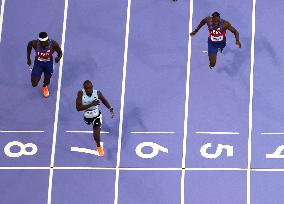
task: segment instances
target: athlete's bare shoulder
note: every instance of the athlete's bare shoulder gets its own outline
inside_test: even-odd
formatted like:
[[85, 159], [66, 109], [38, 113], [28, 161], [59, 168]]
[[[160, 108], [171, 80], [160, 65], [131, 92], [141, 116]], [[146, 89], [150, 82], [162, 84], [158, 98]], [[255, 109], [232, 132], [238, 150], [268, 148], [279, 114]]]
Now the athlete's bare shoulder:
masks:
[[28, 45], [29, 43], [29, 47], [30, 46], [34, 48], [36, 48], [37, 44], [37, 40], [33, 40], [29, 41]]
[[55, 48], [59, 48], [59, 45], [57, 41], [53, 40], [51, 40], [52, 42], [52, 47]]
[[79, 90], [77, 94], [77, 97], [82, 97], [83, 95], [83, 91], [81, 90]]
[[231, 27], [231, 23], [228, 21], [223, 19], [223, 28], [227, 29]]

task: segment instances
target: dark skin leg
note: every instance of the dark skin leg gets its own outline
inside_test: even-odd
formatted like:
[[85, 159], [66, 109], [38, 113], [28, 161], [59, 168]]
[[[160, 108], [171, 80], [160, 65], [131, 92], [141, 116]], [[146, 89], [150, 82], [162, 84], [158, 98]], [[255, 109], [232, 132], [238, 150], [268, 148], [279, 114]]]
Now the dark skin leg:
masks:
[[43, 81], [44, 86], [48, 86], [49, 85], [51, 76], [47, 74], [44, 74], [44, 83]]
[[101, 128], [99, 127], [94, 127], [93, 130], [93, 135], [95, 142], [96, 140], [97, 147], [100, 147], [100, 132]]
[[40, 77], [34, 76], [32, 76], [31, 79], [32, 86], [35, 87], [37, 86], [40, 80]]
[[209, 61], [210, 63], [209, 66], [211, 70], [216, 64], [217, 55], [209, 55]]

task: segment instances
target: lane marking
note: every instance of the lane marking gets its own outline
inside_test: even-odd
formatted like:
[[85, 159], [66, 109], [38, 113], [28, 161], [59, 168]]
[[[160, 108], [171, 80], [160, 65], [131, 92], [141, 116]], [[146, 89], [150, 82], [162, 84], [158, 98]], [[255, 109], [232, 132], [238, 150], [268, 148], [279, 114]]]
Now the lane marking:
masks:
[[3, 27], [4, 17], [5, 4], [5, 0], [2, 0], [0, 17], [0, 43], [1, 45], [2, 35], [2, 31]]
[[[62, 38], [61, 47], [63, 55], [60, 61], [58, 77], [57, 97], [56, 98], [56, 107], [54, 117], [54, 124], [53, 135], [52, 148], [51, 155], [50, 166], [52, 167], [54, 166], [55, 154], [56, 141], [57, 133], [58, 119], [60, 102], [62, 78], [63, 65], [64, 55], [65, 42], [66, 26], [67, 22], [68, 2], [69, 4], [68, 0], [65, 0], [64, 3], [64, 13], [63, 24], [62, 35], [61, 40]], [[51, 201], [53, 182], [53, 168], [50, 168], [49, 180], [48, 191], [48, 197], [47, 204], [51, 204], [52, 200]]]
[[[64, 131], [67, 133], [78, 133], [89, 134], [93, 134], [93, 131]], [[111, 132], [104, 131], [99, 132], [102, 134], [108, 134]]]
[[130, 133], [132, 134], [173, 134], [176, 132], [137, 132], [133, 131], [133, 132]]
[[124, 53], [123, 70], [123, 74], [121, 88], [122, 88], [121, 97], [120, 117], [119, 124], [118, 146], [117, 154], [117, 158], [115, 184], [114, 200], [114, 204], [118, 204], [118, 198], [119, 178], [119, 171], [118, 167], [120, 166], [121, 148], [122, 138], [123, 122], [124, 104], [125, 96], [126, 78], [127, 70], [128, 50], [129, 32], [130, 26], [131, 4], [131, 0], [128, 0], [127, 9], [127, 16], [125, 28], [125, 40]]
[[[184, 171], [234, 171], [248, 171], [248, 169], [244, 168], [183, 168], [148, 168], [138, 167], [140, 168], [134, 167], [122, 167], [118, 168], [106, 167], [40, 167], [42, 166], [36, 167], [22, 167], [24, 166], [18, 167], [9, 167], [5, 166], [7, 167], [0, 167], [0, 170], [48, 170], [52, 169], [57, 170], [112, 170], [114, 171], [118, 169], [118, 170], [125, 171]], [[251, 171], [260, 172], [284, 172], [284, 167], [283, 169], [261, 168], [253, 168], [249, 170]]]
[[[185, 196], [184, 197], [185, 189], [185, 174], [186, 160], [187, 146], [188, 128], [188, 124], [189, 104], [190, 86], [191, 62], [191, 46], [192, 48], [191, 40], [191, 36], [188, 34], [188, 48], [187, 67], [187, 71], [186, 86], [185, 88], [186, 94], [184, 108], [185, 106], [184, 117], [184, 122], [183, 141], [183, 145], [182, 164], [181, 185], [181, 204], [185, 204], [184, 200]], [[192, 28], [193, 8], [193, 0], [191, 0], [189, 6], [190, 14], [189, 12], [188, 27], [189, 31], [188, 33], [192, 33]]]
[[231, 135], [241, 134], [238, 132], [194, 132], [197, 134], [209, 134], [220, 135], [233, 134]]
[[250, 74], [250, 88], [249, 107], [249, 119], [248, 146], [248, 151], [247, 178], [247, 204], [250, 204], [251, 200], [251, 175], [250, 171], [251, 167], [252, 149], [252, 123], [253, 103], [253, 99], [254, 79], [254, 56], [255, 36], [255, 16], [256, 0], [253, 0], [252, 13], [252, 24], [251, 43], [251, 55]]
[[[62, 167], [25, 167], [21, 166], [23, 167], [0, 167], [0, 170], [48, 170], [52, 169], [57, 170], [112, 170], [114, 171], [118, 169], [118, 170], [125, 171], [184, 171], [182, 170], [189, 171], [248, 171], [248, 169], [244, 168], [183, 168], [157, 168], [137, 167], [122, 167], [118, 168], [112, 167], [79, 167], [81, 166], [75, 167], [66, 166]], [[284, 172], [284, 169], [280, 169], [260, 168], [252, 168], [251, 171], [268, 172]]]
[[[98, 151], [94, 149], [90, 149], [81, 147], [76, 147], [72, 146], [70, 149], [71, 152], [75, 152], [82, 153], [91, 154], [96, 156], [100, 156], [99, 155]], [[103, 149], [103, 142], [100, 143], [100, 144], [102, 147]]]
[[284, 133], [279, 133], [273, 132], [275, 133], [270, 133], [266, 132], [268, 133], [260, 133], [263, 135], [284, 135]]
[[30, 130], [32, 131], [24, 130], [20, 131], [8, 130], [3, 130], [1, 131], [0, 132], [3, 133], [43, 133], [46, 131], [38, 131]]

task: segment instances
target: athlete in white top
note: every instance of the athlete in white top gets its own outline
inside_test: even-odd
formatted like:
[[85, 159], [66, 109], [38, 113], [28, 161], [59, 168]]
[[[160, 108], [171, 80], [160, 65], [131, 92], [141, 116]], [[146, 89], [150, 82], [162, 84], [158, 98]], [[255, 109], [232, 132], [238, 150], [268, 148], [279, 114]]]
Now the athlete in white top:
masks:
[[91, 81], [87, 80], [83, 83], [83, 89], [79, 91], [78, 92], [76, 102], [76, 107], [77, 111], [84, 111], [84, 119], [85, 123], [89, 125], [92, 124], [93, 126], [93, 136], [97, 145], [99, 156], [104, 156], [104, 152], [102, 147], [100, 145], [100, 133], [102, 122], [102, 115], [99, 109], [100, 101], [101, 100], [104, 105], [109, 109], [111, 114], [111, 119], [112, 117], [113, 119], [114, 115], [113, 109], [100, 91], [96, 90], [94, 90]]

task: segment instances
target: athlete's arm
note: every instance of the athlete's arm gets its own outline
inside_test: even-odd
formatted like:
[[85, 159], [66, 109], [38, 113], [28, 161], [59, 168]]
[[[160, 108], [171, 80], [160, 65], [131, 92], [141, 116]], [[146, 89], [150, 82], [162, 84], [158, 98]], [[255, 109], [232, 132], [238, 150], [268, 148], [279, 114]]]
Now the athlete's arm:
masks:
[[31, 58], [30, 57], [32, 49], [34, 46], [35, 40], [33, 40], [29, 42], [27, 46], [27, 63], [30, 67], [31, 63]]
[[80, 92], [79, 90], [77, 95], [76, 102], [76, 107], [77, 111], [82, 111], [87, 109], [93, 106], [99, 105], [99, 100], [94, 100], [91, 104], [87, 105], [83, 105], [82, 102], [83, 91], [80, 90]]
[[56, 41], [53, 41], [53, 48], [57, 53], [57, 57], [55, 58], [55, 62], [58, 63], [62, 57], [62, 51], [59, 45]]
[[114, 114], [113, 109], [110, 105], [109, 103], [100, 91], [98, 91], [98, 97], [106, 107], [110, 110], [112, 118], [114, 117]]
[[195, 35], [207, 22], [210, 17], [207, 17], [203, 19], [198, 26], [194, 31], [190, 33], [191, 36]]
[[229, 22], [225, 22], [225, 29], [227, 29], [232, 32], [235, 36], [236, 41], [236, 45], [240, 46], [238, 47], [241, 48], [241, 44], [239, 40], [239, 33]]

